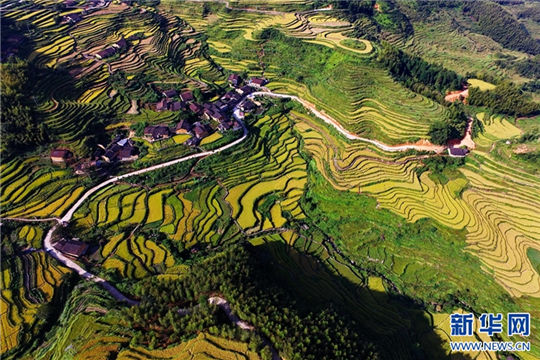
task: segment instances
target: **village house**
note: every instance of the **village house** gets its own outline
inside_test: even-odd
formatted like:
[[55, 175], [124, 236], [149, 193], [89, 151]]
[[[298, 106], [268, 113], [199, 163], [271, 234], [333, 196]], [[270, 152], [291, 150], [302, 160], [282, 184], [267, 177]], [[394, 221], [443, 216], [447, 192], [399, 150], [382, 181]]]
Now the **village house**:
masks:
[[169, 108], [169, 101], [166, 99], [161, 99], [155, 106], [155, 110], [159, 112], [168, 110]]
[[73, 24], [80, 22], [83, 18], [79, 13], [73, 13], [75, 14], [70, 14], [63, 17], [63, 21]]
[[267, 82], [267, 80], [263, 78], [254, 77], [250, 79], [249, 84], [253, 86], [260, 87], [264, 86]]
[[165, 139], [169, 138], [171, 134], [171, 132], [168, 126], [164, 125], [155, 125], [151, 126], [147, 126], [144, 130], [144, 137], [148, 140], [153, 141]]
[[123, 162], [128, 161], [135, 161], [138, 157], [138, 149], [134, 145], [133, 141], [129, 139], [118, 136], [111, 143], [105, 150], [104, 154], [100, 157], [107, 162], [119, 161]]
[[175, 133], [178, 134], [187, 134], [192, 130], [192, 126], [187, 120], [183, 119], [177, 125], [175, 129]]
[[469, 150], [465, 148], [461, 148], [451, 147], [449, 149], [448, 147], [448, 152], [451, 157], [465, 157], [469, 152]]
[[228, 81], [231, 86], [234, 87], [238, 87], [241, 83], [241, 79], [239, 75], [233, 73], [228, 77]]
[[241, 111], [245, 112], [249, 112], [253, 111], [256, 107], [256, 106], [253, 102], [248, 99], [249, 100], [244, 101], [239, 107]]
[[195, 114], [199, 114], [203, 111], [203, 107], [196, 103], [192, 103], [189, 105], [189, 109]]
[[108, 47], [104, 49], [103, 49], [95, 54], [95, 57], [100, 60], [110, 57], [116, 54], [117, 50], [116, 48], [112, 47]]
[[251, 94], [254, 91], [252, 87], [248, 85], [246, 85], [242, 87], [235, 90], [239, 93], [239, 94], [243, 96]]
[[127, 43], [125, 39], [122, 37], [120, 40], [112, 44], [111, 46], [120, 50], [125, 49], [127, 47]]
[[70, 240], [62, 239], [54, 244], [54, 248], [62, 253], [67, 256], [77, 259], [86, 254], [88, 249], [89, 245], [81, 241], [74, 239]]
[[70, 151], [65, 149], [55, 149], [51, 151], [50, 156], [52, 162], [58, 164], [65, 164], [71, 160], [74, 154]]
[[174, 89], [168, 89], [170, 90], [163, 91], [162, 94], [164, 97], [168, 98], [172, 98], [177, 96], [177, 91]]
[[180, 98], [182, 102], [188, 103], [192, 102], [195, 100], [193, 95], [192, 91], [185, 91], [180, 94]]
[[170, 104], [170, 110], [173, 111], [179, 111], [185, 108], [185, 104], [179, 101], [177, 101]]
[[193, 130], [192, 130], [195, 137], [200, 140], [208, 136], [209, 134], [208, 127], [200, 122], [196, 122], [193, 126]]

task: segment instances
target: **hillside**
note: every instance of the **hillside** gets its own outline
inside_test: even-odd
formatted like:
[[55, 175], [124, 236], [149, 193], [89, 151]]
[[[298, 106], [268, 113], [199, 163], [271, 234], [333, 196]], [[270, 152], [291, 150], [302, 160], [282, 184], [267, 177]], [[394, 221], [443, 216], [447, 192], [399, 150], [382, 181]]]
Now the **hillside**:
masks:
[[[2, 288], [0, 353], [4, 359], [290, 359], [535, 359], [540, 357], [540, 215], [540, 108], [538, 89], [538, 32], [534, 2], [453, 2], [365, 0], [355, 2], [282, 0], [181, 1], [173, 0], [51, 0], [5, 1], [0, 4], [2, 101], [0, 195]], [[455, 341], [523, 341], [522, 335], [480, 332], [481, 313], [531, 313], [530, 351], [451, 351]], [[472, 313], [477, 318], [471, 338], [451, 334], [452, 314]]]

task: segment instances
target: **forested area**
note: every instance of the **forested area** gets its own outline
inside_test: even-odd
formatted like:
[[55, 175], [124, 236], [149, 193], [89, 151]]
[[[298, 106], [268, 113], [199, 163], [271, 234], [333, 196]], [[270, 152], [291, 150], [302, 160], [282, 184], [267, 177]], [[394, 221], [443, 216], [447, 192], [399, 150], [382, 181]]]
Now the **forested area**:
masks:
[[419, 57], [407, 53], [387, 43], [383, 41], [381, 51], [377, 60], [388, 70], [392, 77], [414, 91], [443, 103], [444, 94], [449, 90], [461, 89], [464, 83], [464, 78], [452, 71], [446, 69], [441, 65], [429, 63]]
[[517, 73], [524, 77], [535, 79], [540, 78], [540, 55], [538, 55], [530, 59], [514, 60], [515, 61], [505, 59], [497, 60], [496, 63], [499, 66], [503, 68], [511, 68], [515, 69]]
[[429, 132], [430, 140], [433, 144], [445, 145], [449, 140], [462, 138], [465, 134], [467, 127], [467, 116], [464, 110], [464, 104], [457, 102], [450, 104], [446, 111], [446, 121], [437, 121], [431, 124]]
[[26, 151], [34, 148], [38, 145], [46, 143], [48, 139], [47, 129], [44, 123], [38, 120], [35, 108], [35, 104], [32, 98], [32, 84], [29, 78], [30, 69], [28, 63], [21, 60], [17, 60], [13, 62], [7, 63], [1, 65], [1, 108], [2, 120], [1, 124], [2, 150], [2, 155], [5, 156], [15, 151]]
[[464, 4], [463, 11], [477, 21], [478, 29], [482, 34], [490, 37], [508, 49], [523, 51], [535, 55], [540, 53], [540, 43], [532, 38], [524, 26], [517, 21], [514, 17], [507, 12], [499, 5], [490, 1], [469, 1]]
[[510, 82], [501, 82], [495, 89], [483, 91], [478, 88], [473, 87], [469, 89], [469, 93], [468, 102], [470, 105], [487, 107], [496, 113], [500, 113], [515, 116], [525, 116], [534, 114], [540, 112], [540, 104], [534, 102], [527, 97], [520, 89]]
[[[316, 306], [300, 306], [272, 275], [271, 263], [249, 245], [236, 245], [201, 263], [193, 265], [188, 274], [178, 280], [148, 279], [136, 285], [136, 293], [142, 300], [140, 305], [124, 311], [127, 327], [135, 329], [133, 342], [156, 348], [191, 338], [203, 330], [225, 337], [243, 337], [242, 341], [249, 341], [251, 348], [260, 351], [265, 358], [270, 358], [269, 350], [263, 339], [267, 338], [282, 355], [289, 359], [378, 359], [379, 355], [374, 346], [360, 335], [359, 325], [333, 308], [330, 303], [323, 309]], [[218, 294], [230, 302], [233, 312], [256, 328], [251, 334], [236, 329], [219, 308], [208, 304], [207, 297]], [[188, 307], [190, 311], [178, 311]]]

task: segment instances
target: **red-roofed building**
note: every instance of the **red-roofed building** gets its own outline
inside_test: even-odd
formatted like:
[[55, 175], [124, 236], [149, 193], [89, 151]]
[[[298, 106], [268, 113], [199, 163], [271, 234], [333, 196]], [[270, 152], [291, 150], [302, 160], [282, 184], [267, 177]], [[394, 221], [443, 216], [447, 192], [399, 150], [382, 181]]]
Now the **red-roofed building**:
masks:
[[73, 157], [73, 153], [71, 151], [64, 149], [55, 149], [51, 151], [50, 156], [52, 162], [61, 164], [62, 163], [66, 163]]

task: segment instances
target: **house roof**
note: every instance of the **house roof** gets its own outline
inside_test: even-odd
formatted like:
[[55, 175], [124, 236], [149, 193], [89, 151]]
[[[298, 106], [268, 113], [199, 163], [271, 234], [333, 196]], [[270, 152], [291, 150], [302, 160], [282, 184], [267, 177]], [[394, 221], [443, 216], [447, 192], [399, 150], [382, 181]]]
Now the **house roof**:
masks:
[[127, 45], [126, 39], [122, 38], [120, 40], [113, 44], [120, 48], [125, 48]]
[[115, 54], [116, 53], [116, 49], [112, 47], [108, 47], [102, 50], [95, 54], [103, 58], [109, 57]]
[[74, 22], [78, 22], [82, 20], [83, 18], [80, 14], [74, 13], [75, 14], [70, 14], [65, 16], [65, 19], [68, 21]]
[[453, 148], [449, 148], [449, 154], [455, 156], [466, 156], [469, 152], [469, 150], [467, 149], [452, 147]]
[[194, 97], [192, 91], [184, 91], [186, 92], [182, 92], [180, 95], [181, 100], [185, 102], [193, 101], [194, 99]]
[[177, 124], [176, 129], [177, 130], [183, 129], [189, 131], [192, 129], [192, 125], [186, 120], [182, 120]]
[[252, 77], [250, 82], [257, 85], [261, 86], [265, 84], [266, 83], [266, 79], [262, 78], [260, 78], [254, 77], [253, 79]]
[[89, 245], [83, 242], [75, 240], [62, 240], [55, 244], [55, 248], [64, 253], [71, 256], [78, 257], [84, 254], [88, 249]]
[[183, 105], [181, 102], [177, 101], [171, 104], [170, 110], [174, 111], [178, 111], [182, 109]]
[[127, 146], [123, 148], [118, 152], [118, 157], [121, 159], [125, 159], [135, 155], [138, 153], [138, 149], [135, 147], [129, 146]]
[[171, 98], [177, 96], [177, 91], [174, 89], [170, 89], [165, 91], [164, 90], [163, 95], [169, 98]]
[[189, 108], [192, 112], [197, 113], [199, 113], [202, 109], [200, 105], [196, 103], [191, 103], [189, 106]]
[[72, 152], [66, 149], [53, 149], [50, 154], [50, 157], [61, 158], [65, 159], [70, 157], [72, 156]]
[[167, 99], [161, 99], [156, 105], [156, 110], [167, 110], [168, 108], [168, 103]]

